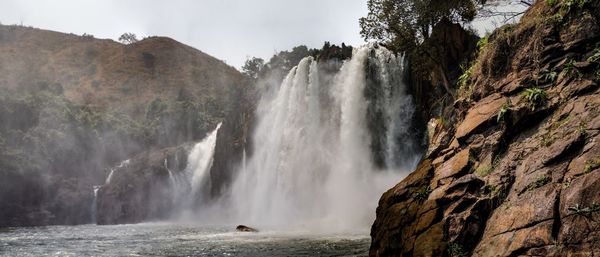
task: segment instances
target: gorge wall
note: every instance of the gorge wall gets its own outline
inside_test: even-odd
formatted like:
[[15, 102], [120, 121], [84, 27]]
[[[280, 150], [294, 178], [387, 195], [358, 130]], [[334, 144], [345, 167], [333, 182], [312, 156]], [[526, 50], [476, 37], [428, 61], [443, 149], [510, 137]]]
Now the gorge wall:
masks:
[[456, 95], [450, 114], [429, 121], [429, 150], [413, 173], [382, 195], [371, 232], [372, 240], [370, 256], [593, 256], [599, 253], [600, 177], [598, 170], [600, 166], [600, 101], [598, 85], [600, 77], [600, 5], [597, 1], [536, 1], [518, 24], [503, 26], [490, 35], [480, 49]]

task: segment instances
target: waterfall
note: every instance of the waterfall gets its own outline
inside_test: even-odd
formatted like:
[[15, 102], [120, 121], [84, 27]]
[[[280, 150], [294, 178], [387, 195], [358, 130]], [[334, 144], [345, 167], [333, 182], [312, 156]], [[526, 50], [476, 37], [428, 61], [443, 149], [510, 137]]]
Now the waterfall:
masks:
[[105, 185], [109, 184], [114, 174], [115, 170], [122, 168], [126, 166], [130, 163], [129, 159], [122, 161], [118, 166], [111, 168], [109, 173], [105, 180], [104, 184], [100, 185], [94, 185], [93, 188], [93, 198], [91, 206], [91, 212], [90, 210], [92, 224], [96, 224], [97, 216], [97, 201], [98, 191]]
[[165, 160], [165, 166], [169, 172], [172, 189], [172, 198], [177, 211], [176, 214], [180, 216], [190, 215], [201, 202], [208, 198], [208, 193], [211, 189], [209, 176], [209, 172], [212, 166], [217, 138], [217, 133], [222, 124], [220, 122], [213, 131], [208, 134], [204, 139], [194, 145], [188, 155], [186, 168], [181, 172], [175, 173], [169, 170], [167, 160]]
[[[269, 228], [296, 227], [329, 231], [353, 229], [367, 229], [372, 222], [377, 201], [381, 194], [407, 174], [401, 168], [414, 168], [403, 164], [416, 162], [418, 154], [411, 152], [413, 140], [408, 133], [413, 107], [403, 82], [403, 56], [398, 57], [382, 47], [366, 46], [354, 50], [353, 57], [344, 63], [337, 74], [320, 73], [318, 62], [308, 56], [289, 72], [279, 87], [264, 94], [257, 108], [257, 125], [254, 131], [252, 155], [245, 160], [232, 186], [230, 204], [233, 208], [235, 222]], [[374, 142], [380, 142], [385, 161], [385, 168], [375, 166], [373, 149]], [[381, 135], [372, 133], [373, 122], [370, 118], [370, 112], [379, 112], [383, 118], [378, 125], [385, 133]], [[335, 76], [331, 83], [321, 85], [320, 76]], [[369, 73], [369, 67], [378, 72]], [[374, 89], [377, 94], [368, 94]]]
[[99, 190], [101, 186], [100, 186], [96, 185], [98, 186], [93, 186], [93, 199], [91, 207], [91, 216], [92, 224], [97, 224], [97, 200], [98, 190]]

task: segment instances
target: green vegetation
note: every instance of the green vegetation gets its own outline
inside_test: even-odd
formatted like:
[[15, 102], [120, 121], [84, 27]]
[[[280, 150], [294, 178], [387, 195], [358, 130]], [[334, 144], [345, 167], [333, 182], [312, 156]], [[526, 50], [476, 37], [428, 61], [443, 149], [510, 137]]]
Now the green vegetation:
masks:
[[394, 0], [368, 0], [368, 15], [360, 19], [361, 35], [367, 40], [372, 39], [376, 40], [397, 51], [409, 51], [413, 49], [420, 43], [431, 35], [431, 29], [444, 20], [448, 20], [454, 22], [469, 22], [473, 20], [477, 12], [476, 6], [481, 2], [469, 0], [454, 0], [438, 2], [433, 4], [427, 1], [417, 0], [396, 1]]
[[557, 139], [550, 133], [546, 133], [548, 134], [544, 134], [541, 138], [541, 145], [545, 147], [547, 147], [551, 145]]
[[432, 190], [431, 189], [429, 186], [425, 186], [416, 191], [416, 192], [414, 196], [414, 199], [420, 202], [425, 201], [428, 197]]
[[488, 45], [489, 39], [489, 34], [488, 34], [483, 37], [477, 42], [477, 47], [480, 52]]
[[561, 24], [566, 20], [564, 19], [570, 15], [575, 10], [584, 8], [588, 7], [590, 3], [595, 0], [546, 0], [546, 2], [550, 7], [560, 6], [558, 12], [548, 18], [549, 21], [559, 24]]
[[538, 80], [542, 83], [554, 83], [556, 80], [558, 76], [558, 73], [553, 69], [551, 70], [544, 70], [541, 72]]
[[590, 173], [590, 172], [599, 167], [600, 167], [600, 159], [595, 159], [597, 160], [587, 160], [585, 163], [584, 170], [582, 171], [586, 174]]
[[600, 63], [600, 47], [598, 47], [594, 49], [594, 54], [591, 56], [587, 58], [588, 63], [589, 62], [596, 63]]
[[469, 91], [468, 88], [468, 83], [473, 73], [475, 65], [473, 64], [467, 68], [465, 65], [461, 65], [460, 67], [462, 71], [463, 69], [463, 74], [459, 76], [457, 84], [458, 84], [459, 88], [460, 89], [464, 92]]
[[561, 11], [566, 14], [570, 13], [573, 10], [577, 8], [583, 8], [587, 5], [591, 3], [594, 0], [564, 0], [562, 1], [561, 2]]
[[551, 182], [551, 178], [547, 176], [542, 176], [538, 178], [533, 182], [526, 187], [524, 191], [530, 191], [541, 187]]
[[476, 174], [481, 177], [484, 177], [492, 173], [494, 169], [493, 165], [481, 165], [475, 170], [475, 174]]
[[547, 99], [547, 93], [543, 89], [535, 87], [531, 88], [529, 88], [524, 91], [522, 95], [523, 98], [528, 101], [529, 106], [532, 111], [535, 111], [536, 108], [544, 104]]
[[468, 254], [460, 244], [456, 243], [451, 243], [448, 248], [447, 250], [448, 256], [453, 257], [467, 257], [468, 255]]
[[569, 59], [563, 66], [563, 72], [564, 72], [569, 75], [573, 73], [576, 69], [574, 63], [576, 62], [572, 59]]
[[568, 209], [572, 214], [583, 215], [589, 215], [598, 212], [600, 212], [600, 204], [594, 203], [590, 206], [582, 206], [578, 204], [575, 205], [568, 208]]
[[504, 103], [499, 110], [497, 116], [497, 122], [500, 123], [502, 121], [504, 121], [505, 117], [510, 110], [510, 107], [508, 103]]

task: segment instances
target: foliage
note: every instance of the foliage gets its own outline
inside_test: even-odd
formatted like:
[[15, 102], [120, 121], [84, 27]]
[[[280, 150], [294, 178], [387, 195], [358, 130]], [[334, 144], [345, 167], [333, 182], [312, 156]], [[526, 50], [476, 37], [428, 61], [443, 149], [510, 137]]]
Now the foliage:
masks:
[[133, 33], [128, 32], [123, 34], [117, 39], [122, 43], [125, 44], [130, 44], [138, 42], [137, 36]]
[[596, 48], [595, 50], [594, 48], [594, 54], [586, 59], [588, 60], [586, 61], [596, 63], [600, 63], [600, 48]]
[[589, 173], [593, 170], [599, 167], [600, 167], [600, 159], [595, 159], [597, 160], [588, 160], [585, 162], [584, 171], [582, 171], [586, 174]]
[[558, 1], [559, 0], [546, 0], [547, 5], [552, 7], [556, 5]]
[[418, 201], [423, 201], [427, 199], [432, 190], [431, 189], [429, 186], [425, 186], [416, 191], [415, 196], [414, 194], [414, 199]]
[[526, 89], [525, 90], [522, 94], [522, 97], [526, 100], [527, 100], [530, 107], [532, 111], [535, 111], [535, 108], [541, 106], [547, 99], [547, 93], [543, 89], [535, 87]]
[[498, 123], [504, 120], [504, 119], [506, 115], [510, 110], [510, 107], [508, 103], [504, 103], [499, 110], [497, 116], [497, 121]]
[[574, 214], [581, 215], [589, 215], [598, 212], [600, 212], [600, 204], [594, 203], [590, 206], [585, 207], [578, 204], [577, 204], [568, 208], [569, 211]]
[[489, 34], [481, 38], [477, 43], [478, 50], [481, 52], [487, 45], [489, 42]]
[[404, 1], [388, 0], [368, 0], [368, 16], [359, 19], [361, 34], [366, 40], [373, 39], [384, 44], [389, 48], [399, 51], [408, 51], [430, 36], [431, 30], [437, 24], [443, 20], [449, 20], [455, 22], [468, 22], [474, 19], [477, 11], [476, 7], [479, 2], [471, 0], [448, 0], [444, 1], [436, 0], [408, 0]]
[[457, 84], [458, 84], [459, 88], [463, 89], [463, 90], [467, 88], [468, 82], [472, 75], [474, 70], [475, 65], [471, 65], [471, 66], [467, 68], [463, 65], [461, 65], [461, 70], [463, 70], [463, 74], [462, 74], [459, 76]]
[[449, 257], [467, 257], [468, 255], [467, 253], [461, 245], [457, 243], [451, 243], [448, 248], [447, 250], [448, 254]]
[[257, 79], [259, 75], [265, 64], [263, 59], [261, 58], [254, 57], [247, 60], [246, 61], [242, 67], [242, 72], [250, 77], [254, 79]]
[[481, 177], [484, 177], [492, 173], [494, 169], [494, 166], [492, 165], [481, 165], [475, 170], [475, 174], [476, 174]]
[[561, 11], [566, 14], [570, 13], [571, 11], [575, 9], [574, 7], [578, 8], [582, 8], [591, 3], [594, 0], [563, 0], [561, 4]]
[[554, 83], [556, 80], [558, 76], [558, 74], [554, 69], [550, 70], [546, 70], [546, 69], [542, 71], [539, 77], [539, 81], [543, 83]]
[[528, 185], [525, 189], [525, 191], [528, 191], [539, 188], [551, 182], [551, 178], [547, 176], [540, 176], [542, 177], [538, 177], [535, 181]]
[[576, 70], [575, 65], [574, 66], [575, 62], [573, 59], [569, 59], [563, 66], [563, 72], [567, 73], [565, 74], [570, 74], [574, 71]]

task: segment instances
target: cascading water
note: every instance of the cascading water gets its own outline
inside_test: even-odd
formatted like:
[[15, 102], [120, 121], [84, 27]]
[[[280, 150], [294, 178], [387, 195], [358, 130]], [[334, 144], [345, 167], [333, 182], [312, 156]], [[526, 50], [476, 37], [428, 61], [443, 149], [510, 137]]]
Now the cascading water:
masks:
[[[373, 220], [376, 203], [382, 192], [400, 180], [406, 174], [398, 168], [413, 168], [403, 164], [415, 163], [419, 155], [411, 150], [412, 138], [407, 136], [413, 109], [410, 99], [405, 93], [405, 86], [402, 82], [403, 70], [403, 59], [380, 47], [366, 46], [355, 50], [352, 59], [344, 63], [331, 84], [320, 85], [318, 63], [311, 57], [305, 58], [287, 75], [279, 88], [264, 96], [257, 109], [258, 122], [253, 136], [254, 148], [233, 184], [230, 199], [236, 222], [277, 229], [293, 227], [326, 230], [367, 229]], [[378, 141], [384, 153], [385, 167], [381, 168], [374, 164], [373, 143]], [[370, 112], [379, 112], [383, 118], [379, 121], [383, 135], [372, 133], [373, 122], [370, 118]], [[370, 74], [367, 67], [373, 67], [376, 72]], [[378, 94], [367, 94], [373, 87]]]
[[212, 166], [218, 131], [221, 126], [220, 122], [214, 130], [207, 135], [203, 140], [195, 144], [189, 153], [185, 170], [179, 173], [175, 173], [169, 170], [167, 160], [165, 160], [165, 166], [169, 172], [173, 194], [172, 198], [177, 210], [177, 213], [180, 217], [190, 215], [198, 205], [209, 196], [207, 194], [210, 190], [210, 186], [209, 172]]
[[91, 212], [90, 210], [92, 224], [96, 224], [97, 216], [97, 202], [98, 190], [99, 190], [105, 185], [109, 184], [114, 174], [115, 170], [122, 168], [130, 163], [129, 159], [122, 161], [117, 167], [111, 168], [109, 173], [106, 179], [105, 180], [104, 184], [100, 185], [94, 185], [93, 188], [93, 200], [91, 206]]

